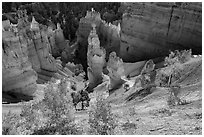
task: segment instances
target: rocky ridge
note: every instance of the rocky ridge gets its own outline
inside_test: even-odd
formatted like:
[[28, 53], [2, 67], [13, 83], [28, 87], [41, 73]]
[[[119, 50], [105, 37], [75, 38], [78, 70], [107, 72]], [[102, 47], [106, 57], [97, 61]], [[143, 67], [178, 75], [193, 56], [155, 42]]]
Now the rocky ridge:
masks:
[[62, 31], [59, 25], [56, 31], [52, 31], [46, 26], [39, 24], [33, 16], [32, 22], [29, 22], [27, 16], [26, 11], [18, 11], [18, 24], [15, 25], [7, 21], [4, 22], [3, 27], [2, 37], [3, 45], [2, 47], [3, 51], [2, 61], [3, 67], [3, 92], [10, 93], [20, 93], [26, 95], [32, 96], [36, 89], [36, 83], [44, 83], [51, 80], [52, 77], [57, 78], [68, 77], [72, 77], [75, 73], [75, 69], [79, 70], [76, 73], [80, 73], [80, 66], [73, 64], [71, 72], [66, 66], [64, 67], [61, 66], [62, 61], [57, 65], [55, 58], [52, 56], [53, 52], [57, 49], [59, 53], [66, 49], [67, 44], [65, 43], [68, 42], [64, 39]]

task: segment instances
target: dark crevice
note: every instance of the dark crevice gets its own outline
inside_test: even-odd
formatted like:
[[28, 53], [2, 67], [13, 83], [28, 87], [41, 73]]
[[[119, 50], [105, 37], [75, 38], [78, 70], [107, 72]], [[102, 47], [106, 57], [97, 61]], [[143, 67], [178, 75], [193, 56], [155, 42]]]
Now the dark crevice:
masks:
[[6, 50], [4, 42], [2, 42], [2, 48], [4, 53], [6, 54]]
[[129, 47], [127, 47], [126, 51], [127, 49], [127, 53], [129, 51]]
[[173, 11], [176, 6], [177, 5], [173, 5], [171, 8], [171, 13], [168, 25], [167, 35], [168, 37], [170, 27], [171, 21], [173, 15]]

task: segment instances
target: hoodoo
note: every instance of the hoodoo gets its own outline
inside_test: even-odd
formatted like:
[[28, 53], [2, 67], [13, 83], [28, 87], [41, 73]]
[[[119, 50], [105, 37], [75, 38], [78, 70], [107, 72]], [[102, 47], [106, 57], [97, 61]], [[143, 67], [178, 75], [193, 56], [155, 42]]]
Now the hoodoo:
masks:
[[106, 61], [105, 59], [106, 55], [106, 52], [104, 48], [102, 47], [100, 47], [100, 42], [98, 36], [96, 32], [96, 25], [93, 23], [92, 25], [93, 29], [90, 33], [89, 37], [88, 38], [88, 44], [87, 61], [89, 67], [87, 69], [88, 76], [89, 82], [89, 89], [92, 89], [102, 82], [102, 75], [103, 69], [105, 65]]
[[124, 135], [137, 134], [141, 135], [192, 134], [197, 135], [202, 133], [202, 2], [196, 2], [121, 2], [16, 2], [2, 2], [2, 134], [7, 135], [71, 135]]

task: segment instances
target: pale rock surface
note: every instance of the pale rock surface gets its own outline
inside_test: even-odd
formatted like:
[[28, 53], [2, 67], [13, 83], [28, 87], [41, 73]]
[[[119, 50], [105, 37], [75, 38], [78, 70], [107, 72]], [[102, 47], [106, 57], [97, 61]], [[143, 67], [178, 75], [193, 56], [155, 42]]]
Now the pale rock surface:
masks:
[[2, 22], [2, 30], [5, 31], [9, 31], [10, 27], [10, 20], [5, 20], [3, 21]]
[[25, 41], [25, 44], [27, 48], [27, 52], [28, 59], [31, 63], [32, 64], [32, 68], [38, 73], [38, 82], [41, 81], [40, 83], [41, 83], [48, 81], [57, 70], [56, 64], [55, 60], [51, 54], [51, 48], [50, 43], [48, 39], [48, 31], [47, 27], [40, 24], [36, 21], [34, 17], [33, 18], [31, 24], [27, 19], [26, 13], [25, 11], [23, 12], [19, 12], [20, 19], [19, 17], [17, 26], [13, 26], [11, 30], [14, 31], [15, 35], [17, 35], [21, 36], [23, 41]]
[[169, 50], [182, 49], [184, 48], [189, 49], [194, 49], [192, 50], [199, 53], [202, 48], [202, 3], [182, 3], [180, 4], [171, 2], [169, 3], [147, 3], [149, 2], [141, 3], [138, 2], [134, 3], [122, 3], [127, 7], [128, 7], [122, 18], [121, 29], [120, 55], [124, 62], [132, 62], [169, 55]]
[[106, 62], [105, 60], [106, 52], [104, 48], [100, 47], [100, 42], [98, 36], [96, 32], [96, 25], [94, 24], [92, 24], [93, 29], [90, 33], [89, 38], [88, 36], [88, 40], [89, 46], [88, 44], [87, 60], [88, 66], [87, 70], [89, 82], [89, 89], [92, 89], [102, 82], [103, 78], [102, 77], [103, 67], [104, 67]]
[[125, 76], [125, 75], [124, 71], [125, 73], [124, 67], [123, 60], [118, 57], [117, 56], [115, 52], [113, 52], [109, 54], [109, 59], [107, 64], [107, 68], [109, 72], [109, 74], [108, 74], [110, 78], [110, 84], [109, 88], [112, 89], [118, 88], [118, 86], [120, 86], [125, 82], [121, 77]]
[[55, 42], [57, 47], [59, 48], [60, 52], [61, 52], [66, 48], [67, 44], [64, 37], [63, 32], [63, 30], [61, 28], [59, 22], [57, 25], [57, 29], [55, 31]]
[[2, 32], [2, 39], [3, 43], [2, 48], [2, 91], [12, 93], [12, 92], [17, 93], [19, 93], [27, 95], [32, 96], [33, 94], [36, 90], [37, 85], [36, 84], [37, 76], [36, 72], [32, 69], [32, 65], [29, 60], [28, 57], [28, 52], [27, 45], [25, 39], [24, 40], [22, 36], [17, 35], [11, 31], [6, 31]]

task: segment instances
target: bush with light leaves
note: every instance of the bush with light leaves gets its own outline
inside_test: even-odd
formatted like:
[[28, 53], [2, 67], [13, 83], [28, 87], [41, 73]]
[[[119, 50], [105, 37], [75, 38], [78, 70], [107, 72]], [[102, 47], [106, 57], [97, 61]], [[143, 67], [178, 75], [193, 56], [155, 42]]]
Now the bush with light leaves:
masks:
[[89, 112], [89, 122], [88, 120], [89, 126], [89, 134], [96, 135], [113, 135], [114, 133], [115, 128], [117, 127], [116, 120], [114, 117], [113, 113], [111, 111], [111, 107], [109, 103], [105, 102], [105, 100], [102, 96], [98, 96], [96, 99], [96, 103], [93, 105]]
[[53, 135], [60, 134], [58, 135], [75, 134], [81, 134], [81, 130], [75, 123], [74, 117], [73, 116], [74, 110], [72, 106], [72, 101], [68, 91], [67, 92], [66, 79], [62, 79], [59, 84], [53, 83], [50, 82], [47, 86], [43, 99], [38, 101], [34, 101], [34, 100], [28, 103], [24, 103], [20, 115], [12, 114], [10, 113], [4, 116], [3, 121], [3, 126], [6, 122], [7, 123], [7, 127], [3, 127], [3, 134], [7, 134], [30, 135]]
[[169, 83], [171, 79], [171, 83], [174, 82], [180, 78], [182, 74], [182, 72], [181, 70], [183, 69], [182, 64], [190, 60], [192, 55], [192, 53], [191, 49], [189, 50], [184, 50], [180, 51], [176, 50], [174, 52], [170, 52], [169, 56], [165, 58], [165, 64], [163, 64], [167, 67], [160, 69], [161, 70], [157, 71], [157, 75], [156, 82], [159, 86], [169, 86], [170, 83]]

